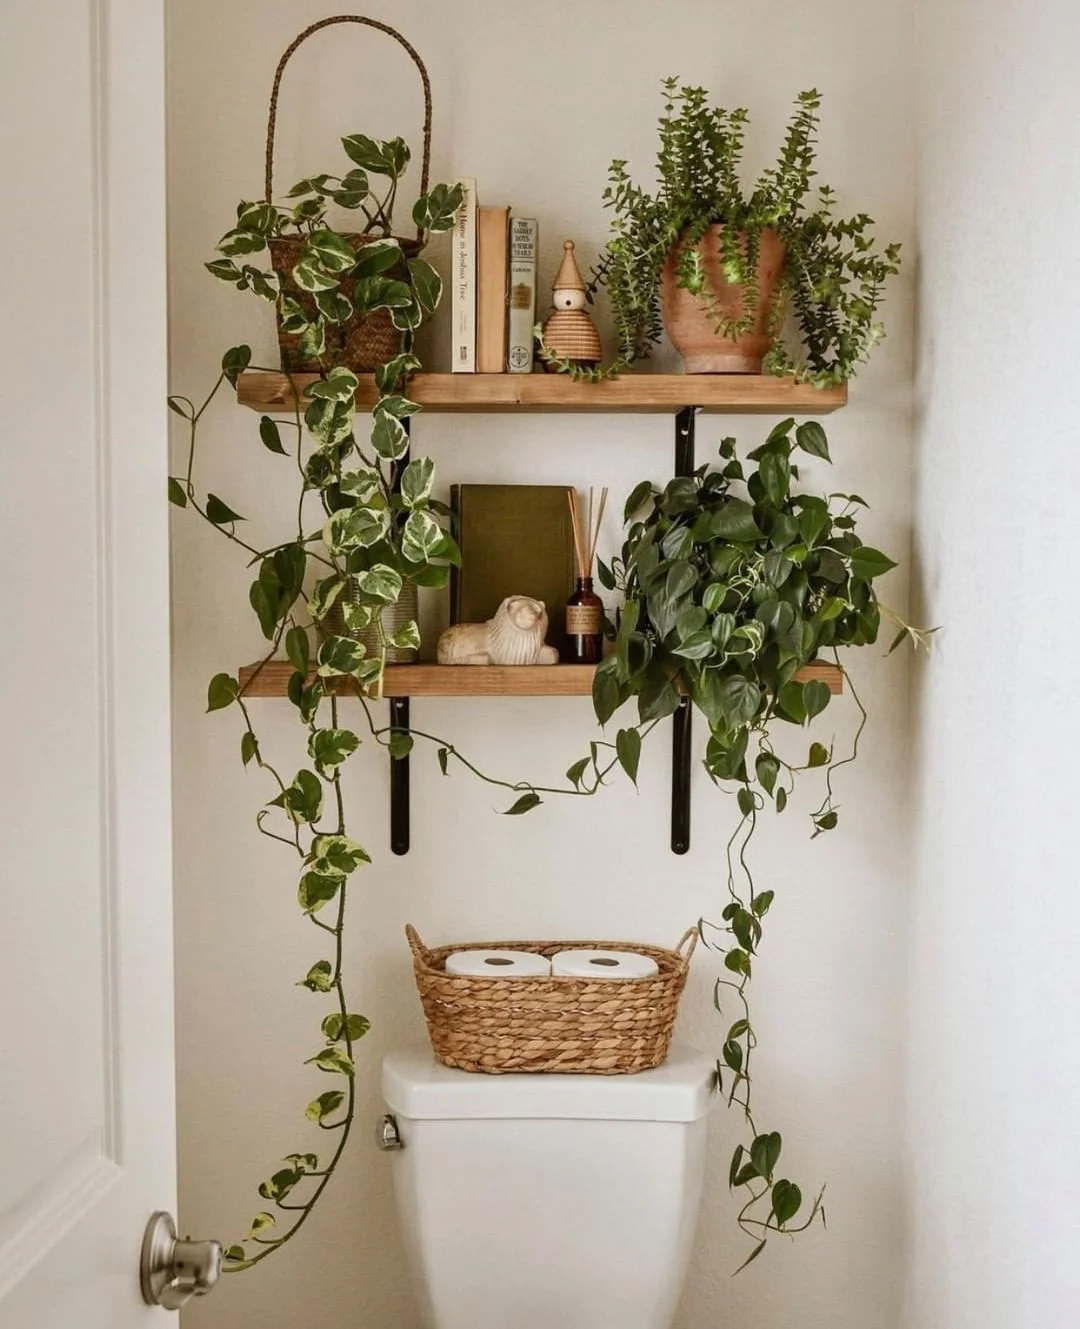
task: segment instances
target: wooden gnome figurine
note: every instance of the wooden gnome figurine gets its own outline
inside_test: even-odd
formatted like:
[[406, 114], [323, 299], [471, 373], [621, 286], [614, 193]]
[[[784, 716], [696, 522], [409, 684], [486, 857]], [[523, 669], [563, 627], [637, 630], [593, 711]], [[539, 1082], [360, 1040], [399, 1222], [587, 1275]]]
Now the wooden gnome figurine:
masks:
[[[586, 287], [574, 256], [574, 243], [568, 239], [564, 244], [564, 256], [553, 283], [553, 310], [543, 327], [544, 347], [555, 356], [582, 366], [594, 365], [602, 359], [602, 346], [598, 332], [585, 308], [586, 300]], [[558, 367], [547, 364], [549, 371]]]

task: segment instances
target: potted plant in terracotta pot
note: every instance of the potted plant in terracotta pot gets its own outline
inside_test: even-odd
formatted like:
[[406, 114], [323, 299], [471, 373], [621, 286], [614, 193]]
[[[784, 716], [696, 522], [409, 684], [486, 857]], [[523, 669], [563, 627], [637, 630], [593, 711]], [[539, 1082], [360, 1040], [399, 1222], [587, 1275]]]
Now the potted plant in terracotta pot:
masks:
[[664, 80], [655, 194], [634, 183], [623, 160], [613, 161], [603, 199], [613, 212], [612, 234], [596, 268], [589, 294], [604, 286], [610, 298], [619, 345], [616, 359], [595, 369], [575, 369], [547, 353], [547, 362], [580, 378], [610, 377], [647, 355], [665, 330], [684, 359], [687, 372], [775, 373], [829, 387], [849, 380], [885, 333], [877, 317], [886, 279], [899, 269], [899, 244], [875, 248], [872, 218], [863, 212], [847, 218], [834, 215], [835, 193], [826, 185], [811, 194], [821, 98], [816, 89], [800, 93], [777, 159], [748, 190], [740, 175], [748, 111], [712, 106], [704, 89], [686, 86], [675, 78]]

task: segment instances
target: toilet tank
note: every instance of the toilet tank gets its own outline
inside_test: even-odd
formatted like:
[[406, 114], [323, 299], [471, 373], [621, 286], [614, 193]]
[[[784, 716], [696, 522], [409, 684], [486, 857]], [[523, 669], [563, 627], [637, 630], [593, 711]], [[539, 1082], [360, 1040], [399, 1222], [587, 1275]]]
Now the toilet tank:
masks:
[[403, 1147], [393, 1158], [398, 1215], [427, 1329], [668, 1329], [675, 1312], [692, 1243], [702, 1185], [706, 1129], [715, 1059], [677, 1048], [662, 1067], [634, 1075], [606, 1076], [543, 1074], [487, 1076], [443, 1067], [426, 1048], [392, 1053], [383, 1062], [383, 1097], [395, 1116]]

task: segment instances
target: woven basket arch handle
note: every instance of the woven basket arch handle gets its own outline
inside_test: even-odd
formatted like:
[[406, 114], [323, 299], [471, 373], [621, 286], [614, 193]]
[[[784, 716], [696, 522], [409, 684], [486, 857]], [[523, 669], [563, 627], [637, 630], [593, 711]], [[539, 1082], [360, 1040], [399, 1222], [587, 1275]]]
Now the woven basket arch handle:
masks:
[[697, 945], [700, 935], [699, 929], [696, 925], [685, 932], [676, 945], [675, 950], [682, 960], [684, 965], [688, 965]]
[[[374, 19], [357, 15], [335, 15], [316, 22], [299, 33], [282, 55], [276, 69], [269, 103], [265, 157], [265, 202], [272, 203], [273, 187], [274, 153], [278, 103], [281, 81], [286, 66], [297, 49], [311, 36], [323, 28], [344, 23], [355, 23], [381, 31], [391, 37], [401, 45], [413, 61], [421, 78], [424, 100], [423, 145], [420, 196], [427, 195], [429, 185], [432, 124], [432, 99], [430, 81], [425, 65], [414, 47], [394, 27]], [[418, 239], [422, 238], [422, 228], [417, 228]]]

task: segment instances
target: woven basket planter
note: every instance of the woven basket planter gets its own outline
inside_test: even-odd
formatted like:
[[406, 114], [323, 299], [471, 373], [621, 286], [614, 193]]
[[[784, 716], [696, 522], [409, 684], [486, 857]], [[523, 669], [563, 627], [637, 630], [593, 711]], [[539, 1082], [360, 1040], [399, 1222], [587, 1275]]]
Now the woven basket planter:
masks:
[[[335, 15], [316, 22], [303, 30], [285, 50], [276, 68], [269, 105], [265, 154], [265, 202], [273, 202], [274, 153], [279, 95], [283, 72], [297, 49], [316, 32], [343, 24], [360, 25], [388, 35], [404, 49], [419, 72], [424, 100], [423, 149], [419, 194], [426, 195], [429, 186], [432, 124], [432, 101], [429, 75], [417, 51], [396, 29], [380, 21], [359, 15]], [[326, 359], [357, 372], [370, 372], [395, 356], [401, 348], [403, 334], [393, 326], [389, 310], [381, 309], [369, 315], [351, 317], [345, 324], [328, 327]], [[276, 237], [269, 241], [272, 267], [280, 279], [281, 290], [296, 298], [307, 313], [315, 311], [313, 298], [294, 284], [292, 277], [305, 237]], [[278, 335], [283, 370], [288, 373], [321, 372], [324, 365], [299, 354], [299, 336], [282, 331], [279, 318]], [[407, 258], [417, 257], [423, 246], [423, 234], [419, 227], [413, 240], [398, 240]], [[356, 249], [383, 236], [354, 234], [345, 236]]]
[[[636, 944], [586, 941], [512, 942], [472, 942], [428, 950], [410, 925], [405, 930], [413, 954], [415, 976], [434, 1054], [441, 1063], [467, 1071], [493, 1074], [546, 1072], [613, 1075], [633, 1073], [659, 1066], [667, 1057], [677, 1010], [698, 936], [696, 928], [687, 931], [673, 950]], [[616, 980], [554, 976], [537, 978], [482, 978], [449, 976], [443, 966], [453, 951], [487, 948], [529, 951], [551, 957], [561, 950], [596, 948], [640, 953], [655, 959], [660, 973], [654, 978]]]
[[[356, 372], [371, 372], [394, 357], [401, 350], [403, 333], [394, 327], [390, 311], [384, 308], [367, 315], [354, 314], [342, 324], [327, 326], [325, 359]], [[279, 275], [281, 291], [295, 298], [310, 318], [316, 312], [313, 296], [297, 287], [291, 274], [299, 260], [305, 236], [271, 238], [268, 242], [273, 269]], [[282, 330], [279, 314], [277, 331], [282, 368], [285, 373], [318, 373], [322, 367], [319, 360], [304, 356], [299, 349], [300, 336]], [[374, 235], [347, 234], [343, 237], [356, 249], [382, 238]], [[397, 239], [406, 257], [416, 257], [422, 248], [417, 240]], [[382, 275], [395, 277], [395, 269]]]

